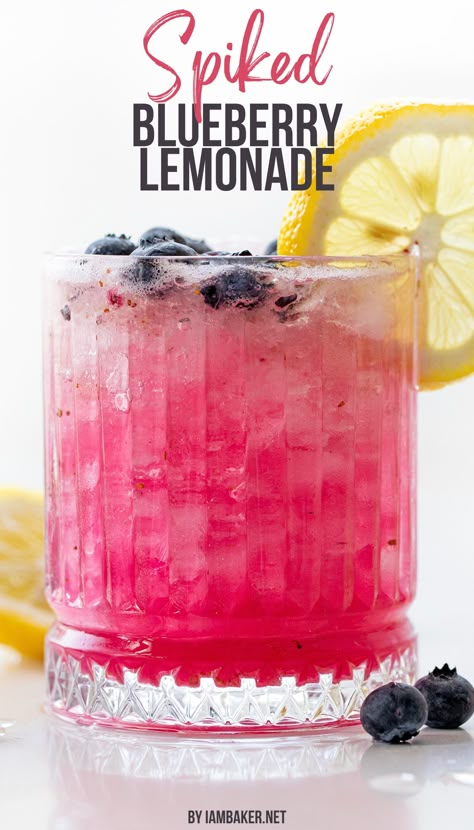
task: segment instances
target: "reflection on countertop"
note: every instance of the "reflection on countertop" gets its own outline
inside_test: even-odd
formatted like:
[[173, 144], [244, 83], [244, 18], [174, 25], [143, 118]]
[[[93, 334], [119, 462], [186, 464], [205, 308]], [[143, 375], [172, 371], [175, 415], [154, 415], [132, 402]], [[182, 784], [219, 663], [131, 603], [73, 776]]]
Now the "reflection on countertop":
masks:
[[361, 759], [361, 774], [368, 787], [375, 792], [392, 796], [406, 797], [418, 793], [429, 782], [440, 781], [444, 784], [457, 783], [467, 784], [471, 779], [474, 787], [474, 742], [472, 734], [461, 729], [455, 730], [438, 730], [424, 729], [415, 740], [407, 744], [391, 745], [372, 743], [366, 750]]
[[16, 723], [0, 739], [0, 793], [1, 815], [8, 829], [34, 826], [36, 830], [156, 830], [160, 825], [170, 830], [189, 827], [188, 811], [203, 811], [200, 824], [205, 827], [205, 810], [262, 810], [285, 810], [286, 830], [301, 830], [330, 826], [332, 830], [347, 830], [348, 826], [373, 830], [424, 830], [428, 824], [438, 830], [450, 816], [461, 827], [474, 802], [474, 733], [463, 729], [446, 732], [425, 729], [412, 743], [398, 746], [376, 744], [357, 726], [282, 737], [226, 737], [198, 738], [77, 726], [45, 715], [27, 724]]
[[327, 731], [318, 731], [318, 736], [305, 734], [276, 737], [230, 737], [224, 736], [192, 737], [90, 727], [78, 727], [58, 720], [53, 717], [48, 722], [50, 752], [54, 765], [61, 771], [68, 767], [98, 774], [158, 780], [188, 781], [192, 780], [215, 784], [222, 782], [246, 782], [328, 776], [357, 770], [371, 740], [358, 727]]
[[474, 784], [474, 739], [467, 731], [437, 732], [425, 729], [413, 744], [395, 746], [374, 744], [359, 727], [281, 738], [191, 738], [76, 727], [50, 719], [47, 725], [49, 762], [56, 803], [50, 830], [101, 830], [109, 826], [117, 830], [133, 827], [148, 830], [165, 821], [169, 829], [188, 826], [188, 810], [203, 810], [202, 824], [205, 810], [262, 810], [286, 810], [286, 827], [305, 828], [317, 825], [345, 829], [351, 817], [357, 815], [366, 830], [403, 828], [409, 830], [419, 826], [410, 804], [429, 782], [440, 782], [444, 785]]

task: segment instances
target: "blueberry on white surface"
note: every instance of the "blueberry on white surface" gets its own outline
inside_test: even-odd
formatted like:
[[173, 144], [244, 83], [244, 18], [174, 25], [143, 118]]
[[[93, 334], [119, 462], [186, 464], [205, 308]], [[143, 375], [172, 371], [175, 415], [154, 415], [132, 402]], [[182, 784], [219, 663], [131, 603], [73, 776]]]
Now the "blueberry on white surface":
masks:
[[474, 688], [468, 680], [457, 674], [456, 668], [450, 669], [446, 663], [440, 668], [435, 667], [433, 671], [418, 680], [415, 685], [425, 698], [428, 706], [428, 712], [427, 725], [432, 728], [443, 729], [454, 729], [465, 723], [474, 713]]
[[85, 254], [108, 255], [116, 255], [127, 256], [131, 254], [137, 246], [128, 237], [123, 234], [119, 236], [112, 234], [107, 235], [91, 243], [85, 250]]
[[398, 743], [407, 741], [416, 736], [421, 728], [426, 722], [428, 714], [428, 706], [424, 697], [416, 688], [407, 684], [396, 682], [391, 682], [376, 689], [368, 695], [362, 704], [360, 714], [362, 726], [375, 740], [391, 743]]

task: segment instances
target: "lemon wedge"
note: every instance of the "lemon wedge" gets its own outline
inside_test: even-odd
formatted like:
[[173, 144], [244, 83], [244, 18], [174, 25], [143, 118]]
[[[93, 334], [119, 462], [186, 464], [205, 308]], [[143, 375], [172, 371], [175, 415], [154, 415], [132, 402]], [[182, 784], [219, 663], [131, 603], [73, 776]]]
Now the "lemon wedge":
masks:
[[43, 591], [44, 565], [43, 500], [42, 495], [32, 492], [14, 489], [0, 489], [0, 642], [16, 649], [29, 657], [41, 659], [45, 634], [54, 617], [46, 604]]
[[474, 372], [474, 104], [408, 104], [383, 106], [366, 112], [346, 125], [338, 138], [332, 162], [334, 191], [307, 190], [293, 193], [282, 222], [278, 242], [278, 254], [283, 255], [385, 255], [406, 250], [416, 242], [420, 247], [422, 262], [419, 338], [419, 384], [421, 388], [436, 388]]

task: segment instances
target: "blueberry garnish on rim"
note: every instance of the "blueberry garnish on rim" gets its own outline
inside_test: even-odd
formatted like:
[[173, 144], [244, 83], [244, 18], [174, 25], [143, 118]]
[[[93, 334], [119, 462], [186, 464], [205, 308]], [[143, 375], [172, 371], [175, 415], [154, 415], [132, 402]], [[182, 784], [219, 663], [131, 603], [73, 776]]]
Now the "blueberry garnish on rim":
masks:
[[468, 680], [458, 674], [456, 668], [450, 669], [446, 662], [441, 668], [435, 667], [432, 672], [418, 680], [415, 686], [425, 698], [428, 706], [428, 712], [427, 725], [432, 728], [443, 729], [454, 729], [465, 723], [474, 713], [474, 688]]
[[361, 706], [360, 715], [362, 726], [375, 740], [390, 743], [396, 743], [405, 742], [416, 736], [421, 728], [426, 722], [428, 715], [428, 706], [425, 699], [419, 690], [407, 684], [396, 682], [391, 682], [376, 689], [368, 695]]
[[135, 243], [128, 237], [123, 234], [119, 236], [112, 234], [108, 234], [103, 237], [92, 242], [85, 250], [85, 254], [129, 256], [136, 247]]
[[132, 252], [132, 256], [137, 257], [195, 257], [198, 253], [192, 248], [185, 244], [170, 240], [155, 240], [154, 242], [145, 245], [141, 245]]
[[205, 253], [209, 248], [208, 243], [204, 240], [195, 239], [184, 235], [170, 228], [160, 226], [156, 226], [149, 229], [142, 234], [139, 241], [139, 246], [149, 245], [157, 241], [162, 240], [172, 241], [190, 247], [198, 254]]
[[184, 236], [170, 228], [158, 226], [149, 229], [142, 234], [139, 239], [139, 245], [144, 246], [149, 245], [156, 241], [163, 240], [168, 240], [180, 243], [181, 244], [186, 244]]
[[266, 288], [258, 279], [255, 273], [247, 267], [237, 266], [221, 273], [204, 282], [200, 290], [206, 304], [216, 309], [224, 305], [233, 305], [237, 307], [253, 308], [265, 298]]

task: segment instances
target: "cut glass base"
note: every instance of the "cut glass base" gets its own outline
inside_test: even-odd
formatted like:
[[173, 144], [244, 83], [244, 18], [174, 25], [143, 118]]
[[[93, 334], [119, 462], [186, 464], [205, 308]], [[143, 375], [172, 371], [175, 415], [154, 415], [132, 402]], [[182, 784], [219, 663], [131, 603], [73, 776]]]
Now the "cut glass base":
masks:
[[49, 706], [54, 713], [85, 724], [98, 723], [112, 726], [165, 730], [230, 731], [272, 731], [352, 723], [359, 719], [360, 706], [367, 694], [378, 686], [393, 680], [409, 683], [414, 681], [416, 670], [416, 652], [414, 644], [380, 659], [376, 668], [368, 672], [366, 663], [353, 668], [351, 677], [334, 682], [332, 672], [320, 673], [317, 682], [298, 685], [295, 677], [283, 677], [278, 685], [258, 686], [254, 678], [242, 678], [239, 686], [218, 686], [212, 677], [202, 677], [196, 687], [178, 684], [171, 674], [162, 676], [158, 685], [141, 682], [137, 672], [124, 667], [122, 680], [108, 676], [106, 666], [87, 660], [87, 671], [81, 662], [66, 651], [50, 643], [47, 647], [47, 673]]

